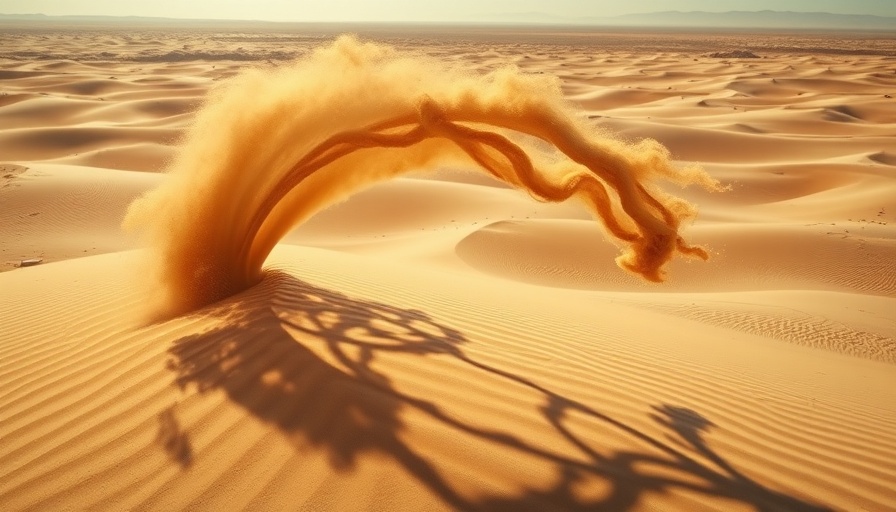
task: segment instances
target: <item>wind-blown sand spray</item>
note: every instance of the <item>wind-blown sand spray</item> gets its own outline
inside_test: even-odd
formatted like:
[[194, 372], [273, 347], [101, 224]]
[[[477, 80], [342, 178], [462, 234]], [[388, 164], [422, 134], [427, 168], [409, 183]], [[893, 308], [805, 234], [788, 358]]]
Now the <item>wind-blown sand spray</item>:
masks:
[[719, 184], [697, 167], [675, 168], [665, 148], [651, 139], [627, 145], [595, 127], [563, 98], [558, 78], [541, 75], [528, 75], [509, 67], [483, 75], [410, 52], [344, 37], [286, 67], [245, 71], [211, 92], [171, 167], [168, 181], [131, 204], [124, 226], [144, 231], [155, 248], [164, 299], [160, 309], [167, 314], [183, 313], [221, 299], [249, 287], [261, 280], [263, 263], [274, 246], [288, 231], [320, 210], [369, 185], [412, 171], [443, 165], [473, 165], [543, 201], [560, 202], [573, 197], [583, 202], [624, 250], [617, 260], [618, 265], [653, 282], [663, 280], [662, 267], [676, 252], [707, 259], [704, 249], [688, 245], [679, 234], [680, 223], [696, 214], [693, 206], [660, 190], [655, 183], [661, 180], [719, 189]]

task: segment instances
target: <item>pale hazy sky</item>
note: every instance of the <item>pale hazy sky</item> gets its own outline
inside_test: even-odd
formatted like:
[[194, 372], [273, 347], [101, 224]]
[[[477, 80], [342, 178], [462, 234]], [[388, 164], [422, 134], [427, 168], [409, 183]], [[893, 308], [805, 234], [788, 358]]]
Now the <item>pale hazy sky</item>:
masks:
[[610, 16], [630, 13], [681, 10], [723, 11], [738, 10], [820, 11], [851, 14], [873, 14], [883, 16], [896, 16], [896, 0], [445, 0], [440, 2], [429, 0], [0, 0], [0, 13], [10, 14], [25, 13], [137, 16], [156, 16], [184, 18], [231, 19], [289, 21], [474, 21], [481, 17], [493, 19], [499, 14], [536, 12], [563, 17]]

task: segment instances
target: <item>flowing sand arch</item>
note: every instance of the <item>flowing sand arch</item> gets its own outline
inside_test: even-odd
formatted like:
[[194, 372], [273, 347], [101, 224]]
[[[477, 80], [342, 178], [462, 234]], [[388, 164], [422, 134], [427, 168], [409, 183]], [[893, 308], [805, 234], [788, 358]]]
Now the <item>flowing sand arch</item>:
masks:
[[[695, 207], [660, 190], [654, 183], [660, 179], [717, 190], [722, 187], [698, 167], [675, 168], [666, 149], [652, 140], [626, 145], [591, 125], [563, 98], [557, 79], [525, 75], [510, 67], [483, 76], [445, 66], [414, 54], [345, 37], [282, 70], [245, 72], [209, 98], [172, 168], [172, 181], [133, 203], [125, 223], [148, 232], [152, 243], [161, 251], [156, 264], [167, 292], [162, 309], [179, 314], [221, 299], [256, 284], [263, 276], [262, 265], [279, 240], [298, 223], [365, 186], [439, 163], [465, 162], [544, 202], [562, 202], [574, 197], [584, 203], [610, 236], [626, 247], [617, 260], [620, 267], [651, 281], [663, 281], [663, 266], [677, 253], [707, 259], [706, 250], [687, 244], [679, 233], [682, 222], [695, 216]], [[252, 111], [251, 97], [261, 93], [267, 97]], [[361, 88], [369, 86], [381, 95], [372, 94]], [[339, 82], [320, 78], [328, 74]], [[409, 82], [412, 90], [402, 92]]]

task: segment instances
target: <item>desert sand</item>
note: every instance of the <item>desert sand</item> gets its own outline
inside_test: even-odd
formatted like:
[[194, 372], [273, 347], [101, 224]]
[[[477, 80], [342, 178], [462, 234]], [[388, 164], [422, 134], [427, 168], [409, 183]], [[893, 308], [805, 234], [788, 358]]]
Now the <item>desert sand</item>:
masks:
[[[310, 218], [283, 238], [266, 261], [263, 282], [208, 306], [169, 318], [148, 320], [152, 284], [145, 241], [120, 227], [133, 200], [161, 185], [209, 91], [246, 68], [281, 65], [331, 41], [341, 27], [124, 27], [11, 25], [0, 37], [0, 510], [21, 510], [813, 510], [884, 511], [896, 508], [896, 98], [896, 39], [875, 34], [699, 34], [378, 27], [360, 35], [485, 72], [514, 64], [524, 73], [559, 76], [564, 96], [592, 122], [629, 140], [656, 139], [680, 165], [697, 163], [730, 190], [666, 187], [700, 209], [682, 234], [709, 251], [709, 260], [674, 258], [663, 283], [649, 283], [613, 263], [620, 250], [581, 203], [546, 204], [463, 165], [428, 168], [368, 188]], [[752, 50], [759, 58], [709, 57], [714, 51]]]

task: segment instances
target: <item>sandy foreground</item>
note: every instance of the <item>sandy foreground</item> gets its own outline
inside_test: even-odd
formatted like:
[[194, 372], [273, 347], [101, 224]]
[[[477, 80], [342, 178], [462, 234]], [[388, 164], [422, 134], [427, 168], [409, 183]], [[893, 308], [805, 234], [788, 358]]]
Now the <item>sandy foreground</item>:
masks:
[[[385, 28], [369, 35], [488, 70], [506, 64], [561, 77], [565, 94], [598, 123], [631, 139], [655, 137], [681, 162], [698, 162], [732, 189], [724, 194], [675, 190], [701, 207], [686, 235], [712, 252], [710, 262], [675, 260], [665, 284], [647, 284], [614, 266], [617, 251], [579, 204], [545, 205], [466, 169], [430, 169], [368, 189], [295, 229], [274, 251], [263, 283], [201, 311], [162, 322], [145, 322], [146, 289], [139, 284], [146, 252], [119, 227], [129, 202], [166, 179], [162, 172], [208, 89], [240, 69], [299, 56], [331, 34], [144, 27], [126, 30], [71, 28], [8, 29], [0, 33], [0, 450], [0, 510], [21, 510], [785, 510], [896, 510], [896, 98], [896, 41], [877, 36], [604, 34], [439, 31], [392, 33]], [[750, 48], [760, 59], [710, 58], [708, 53]], [[40, 265], [16, 268], [30, 258], [42, 258]]]

